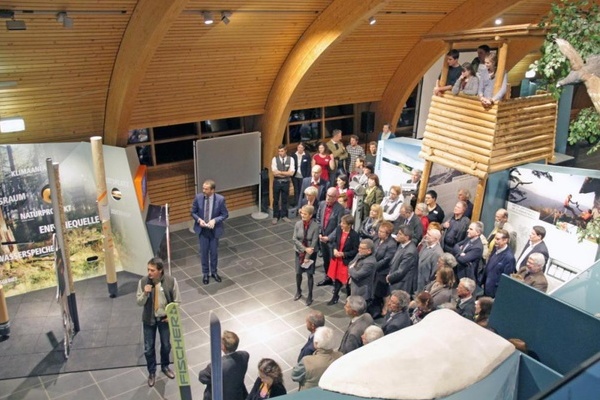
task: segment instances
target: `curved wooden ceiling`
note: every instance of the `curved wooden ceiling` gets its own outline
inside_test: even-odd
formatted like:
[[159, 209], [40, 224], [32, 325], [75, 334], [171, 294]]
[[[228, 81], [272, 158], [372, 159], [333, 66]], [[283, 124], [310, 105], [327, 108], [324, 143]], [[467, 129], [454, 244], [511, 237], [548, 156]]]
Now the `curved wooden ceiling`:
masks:
[[[320, 34], [327, 35], [327, 24], [336, 25], [336, 14], [325, 12], [341, 5], [340, 0], [212, 0], [182, 0], [165, 12], [164, 0], [77, 0], [57, 2], [49, 0], [4, 0], [0, 8], [15, 10], [15, 19], [26, 21], [27, 31], [8, 31], [0, 24], [0, 117], [20, 115], [26, 120], [26, 132], [0, 135], [0, 143], [78, 141], [103, 133], [108, 142], [124, 145], [127, 129], [237, 116], [269, 114], [269, 98], [278, 94], [275, 84], [285, 71], [286, 61], [306, 35], [319, 27]], [[290, 109], [334, 104], [384, 101], [388, 105], [378, 110], [389, 119], [423, 73], [423, 68], [437, 60], [444, 50], [442, 43], [422, 47], [422, 36], [431, 32], [452, 31], [492, 25], [496, 16], [503, 16], [505, 24], [537, 23], [549, 10], [551, 0], [424, 0], [412, 2], [404, 0], [365, 0], [367, 12], [353, 13], [341, 7], [339, 13], [352, 14], [352, 21], [345, 20], [339, 39], [314, 44], [318, 59], [302, 61], [305, 72], [290, 90], [288, 100], [272, 124], [264, 127], [270, 142], [276, 143], [281, 122], [286, 120]], [[67, 11], [74, 21], [73, 29], [65, 29], [56, 19], [57, 11]], [[202, 24], [202, 10], [213, 11], [217, 22], [209, 26]], [[229, 24], [220, 23], [220, 10], [232, 11]], [[367, 20], [372, 13], [378, 23], [370, 27]]]

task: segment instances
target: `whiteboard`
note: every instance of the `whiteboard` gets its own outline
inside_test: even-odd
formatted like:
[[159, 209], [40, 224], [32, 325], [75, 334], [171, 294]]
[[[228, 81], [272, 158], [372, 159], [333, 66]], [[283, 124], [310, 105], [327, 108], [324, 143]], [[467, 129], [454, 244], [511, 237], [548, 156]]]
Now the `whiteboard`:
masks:
[[214, 180], [216, 184], [216, 189], [218, 192], [260, 184], [261, 160], [261, 132], [255, 132], [247, 133], [194, 141], [194, 153], [195, 183], [196, 193], [200, 192], [202, 184], [205, 180], [210, 179]]

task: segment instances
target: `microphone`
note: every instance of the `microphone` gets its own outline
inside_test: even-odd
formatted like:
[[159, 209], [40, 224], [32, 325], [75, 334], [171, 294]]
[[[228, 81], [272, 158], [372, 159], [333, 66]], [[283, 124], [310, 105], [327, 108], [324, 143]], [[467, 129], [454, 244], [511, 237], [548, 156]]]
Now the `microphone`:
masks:
[[153, 289], [155, 285], [155, 284], [153, 279], [149, 276], [148, 277], [148, 284], [150, 284]]

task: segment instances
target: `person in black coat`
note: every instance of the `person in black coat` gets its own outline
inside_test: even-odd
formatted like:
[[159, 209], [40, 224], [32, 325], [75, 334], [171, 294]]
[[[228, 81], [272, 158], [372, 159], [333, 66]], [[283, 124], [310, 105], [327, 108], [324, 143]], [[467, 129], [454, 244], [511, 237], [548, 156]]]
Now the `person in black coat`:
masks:
[[470, 224], [467, 233], [467, 238], [456, 244], [453, 250], [453, 254], [456, 258], [457, 264], [455, 272], [457, 280], [466, 277], [467, 277], [476, 281], [475, 275], [483, 256], [483, 244], [480, 237], [483, 230], [483, 223], [478, 221]]
[[418, 253], [415, 245], [411, 240], [412, 231], [409, 226], [403, 225], [398, 232], [396, 238], [399, 244], [390, 265], [390, 271], [386, 278], [391, 290], [403, 290], [409, 293], [413, 293], [417, 278], [418, 266]]
[[283, 383], [283, 377], [281, 368], [274, 360], [267, 358], [263, 358], [258, 365], [258, 372], [259, 376], [256, 380], [251, 391], [245, 400], [259, 400], [281, 396], [287, 394], [287, 392]]
[[410, 297], [408, 293], [402, 290], [397, 290], [392, 292], [388, 302], [388, 312], [385, 317], [381, 327], [385, 335], [395, 332], [412, 325], [412, 324], [408, 310], [408, 306], [410, 301]]
[[310, 333], [307, 341], [302, 348], [299, 354], [297, 361], [299, 363], [305, 356], [313, 354], [315, 350], [314, 343], [314, 334], [317, 328], [325, 325], [325, 319], [324, 315], [321, 311], [315, 310], [311, 310], [306, 318], [306, 325], [307, 329]]
[[[244, 400], [248, 395], [246, 387], [244, 383], [244, 378], [248, 368], [249, 354], [245, 351], [236, 351], [239, 343], [239, 338], [234, 332], [224, 331], [221, 340], [221, 348], [224, 354], [222, 358], [223, 400]], [[199, 381], [206, 385], [203, 400], [212, 400], [212, 368], [210, 363], [206, 368], [199, 373]]]

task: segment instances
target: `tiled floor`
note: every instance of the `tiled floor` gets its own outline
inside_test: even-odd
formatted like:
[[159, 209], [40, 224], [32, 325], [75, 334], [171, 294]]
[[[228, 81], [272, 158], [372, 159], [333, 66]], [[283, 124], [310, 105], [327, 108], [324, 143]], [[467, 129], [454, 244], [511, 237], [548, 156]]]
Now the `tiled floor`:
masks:
[[[306, 339], [305, 316], [309, 309], [304, 304], [304, 298], [296, 302], [292, 300], [295, 290], [293, 259], [294, 254], [291, 242], [293, 224], [281, 222], [273, 227], [270, 220], [257, 221], [247, 216], [227, 220], [225, 237], [221, 240], [219, 270], [224, 282], [202, 285], [201, 270], [197, 248], [197, 237], [188, 230], [172, 233], [172, 273], [178, 280], [182, 294], [181, 312], [185, 329], [185, 342], [194, 398], [201, 398], [205, 387], [197, 381], [197, 374], [210, 361], [208, 327], [209, 311], [215, 311], [221, 320], [222, 329], [235, 331], [240, 336], [240, 348], [249, 352], [251, 357], [246, 382], [249, 389], [257, 374], [257, 362], [264, 357], [274, 358], [284, 370], [284, 380], [289, 392], [296, 390], [297, 386], [289, 377], [299, 351]], [[179, 399], [177, 384], [160, 373], [155, 388], [149, 388], [146, 382], [147, 376], [146, 367], [127, 368], [85, 372], [0, 381], [0, 399]], [[344, 313], [342, 303], [332, 306], [324, 304], [331, 298], [330, 289], [315, 287], [315, 301], [311, 307], [323, 311], [328, 325], [334, 329], [338, 343], [349, 321]], [[315, 283], [322, 279], [322, 268], [317, 268]]]

